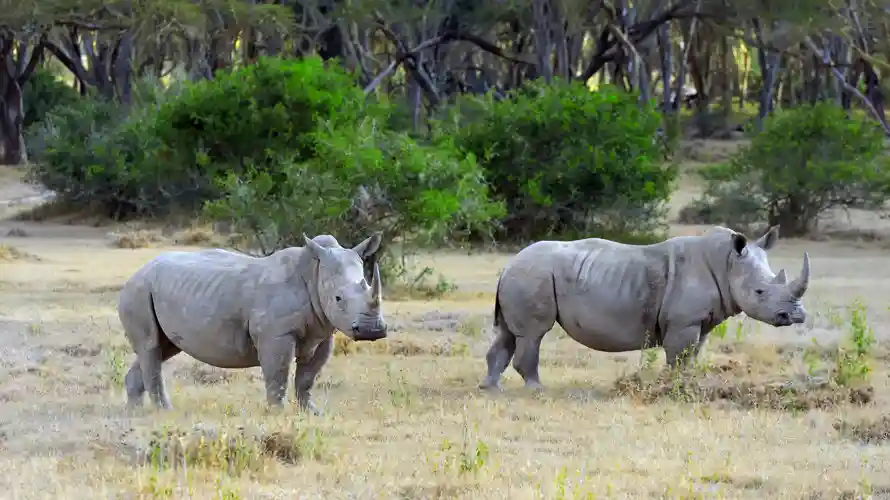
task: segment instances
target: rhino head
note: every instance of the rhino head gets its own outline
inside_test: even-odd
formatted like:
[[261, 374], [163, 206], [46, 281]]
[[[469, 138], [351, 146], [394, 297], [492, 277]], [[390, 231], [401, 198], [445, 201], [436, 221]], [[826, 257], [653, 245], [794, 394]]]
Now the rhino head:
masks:
[[[304, 235], [305, 246], [314, 256], [318, 260], [317, 287], [321, 307], [325, 315], [334, 327], [356, 341], [375, 341], [387, 337], [387, 326], [382, 316], [382, 286], [380, 278], [379, 266], [373, 258], [380, 248], [381, 236], [378, 232], [352, 248], [332, 247], [323, 246]], [[374, 260], [371, 284], [366, 281], [364, 269], [364, 260]]]
[[766, 252], [776, 245], [779, 237], [779, 226], [773, 226], [762, 237], [751, 243], [745, 236], [739, 233], [732, 234], [732, 250], [729, 260], [729, 276], [730, 292], [735, 302], [747, 316], [778, 327], [804, 323], [806, 319], [806, 312], [801, 301], [809, 285], [810, 269], [808, 254], [804, 252], [802, 269], [798, 278], [788, 284], [784, 268], [774, 275], [769, 265]]

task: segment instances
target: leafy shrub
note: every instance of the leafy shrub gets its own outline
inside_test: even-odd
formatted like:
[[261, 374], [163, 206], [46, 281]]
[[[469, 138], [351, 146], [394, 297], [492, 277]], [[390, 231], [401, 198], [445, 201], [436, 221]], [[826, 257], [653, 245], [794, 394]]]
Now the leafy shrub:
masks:
[[[278, 158], [273, 170], [250, 168], [245, 175], [229, 174], [222, 183], [225, 197], [207, 204], [205, 212], [210, 218], [229, 221], [236, 231], [248, 237], [248, 246], [267, 254], [283, 246], [303, 245], [301, 234], [334, 234], [344, 245], [357, 243], [373, 231], [383, 231], [385, 242], [399, 241], [402, 255], [416, 247], [454, 237], [453, 231], [456, 226], [476, 227], [503, 213], [500, 204], [489, 202], [482, 172], [473, 156], [462, 155], [454, 146], [442, 141], [434, 145], [418, 143], [406, 134], [385, 129], [381, 124], [386, 118], [367, 117], [351, 127], [344, 126], [334, 127], [331, 121], [323, 122], [310, 136], [315, 145], [309, 160], [301, 161], [298, 154]], [[405, 263], [391, 260], [380, 265], [392, 274], [405, 270]], [[392, 259], [396, 254], [389, 247], [383, 259]]]
[[[770, 224], [780, 224], [784, 234], [803, 234], [815, 228], [818, 216], [826, 210], [837, 206], [864, 207], [881, 205], [890, 193], [890, 170], [882, 154], [883, 134], [879, 126], [868, 120], [848, 118], [842, 109], [829, 101], [780, 111], [764, 123], [764, 130], [727, 162], [707, 167], [699, 171], [708, 182], [705, 197], [697, 202], [699, 206], [709, 206], [727, 222], [765, 220]], [[744, 193], [744, 206], [739, 205], [739, 193]]]
[[58, 194], [61, 200], [77, 206], [92, 205], [102, 207], [111, 216], [152, 212], [164, 201], [168, 201], [177, 194], [169, 189], [170, 182], [154, 168], [149, 155], [159, 146], [151, 130], [155, 100], [162, 98], [163, 93], [142, 93], [144, 101], [137, 100], [129, 110], [118, 104], [89, 96], [82, 97], [67, 105], [60, 106], [50, 111], [42, 122], [35, 123], [27, 132], [27, 138], [36, 160], [28, 173], [29, 179], [41, 183]]
[[160, 155], [181, 166], [197, 166], [214, 171], [210, 175], [232, 169], [237, 172], [249, 159], [257, 168], [266, 157], [285, 151], [292, 152], [298, 162], [313, 157], [316, 147], [311, 133], [320, 120], [330, 120], [333, 127], [354, 125], [363, 114], [365, 98], [354, 77], [336, 64], [326, 64], [317, 56], [299, 59], [259, 58], [255, 64], [220, 74], [212, 80], [204, 80], [188, 86], [175, 98], [165, 102], [158, 112], [155, 131], [163, 146]]
[[[379, 107], [367, 103], [353, 76], [336, 65], [326, 65], [317, 56], [295, 60], [260, 58], [256, 64], [218, 75], [212, 80], [190, 83], [169, 91], [145, 81], [134, 87], [135, 104], [126, 113], [113, 104], [86, 98], [50, 116], [50, 122], [36, 130], [32, 139], [40, 153], [42, 163], [32, 176], [58, 192], [69, 201], [103, 204], [110, 214], [162, 214], [174, 208], [192, 210], [221, 195], [218, 180], [232, 173], [240, 175], [248, 165], [255, 170], [264, 171], [284, 154], [297, 163], [309, 160], [316, 154], [315, 131], [319, 122], [326, 120], [334, 127], [355, 127], [356, 122]], [[286, 179], [285, 173], [279, 178], [273, 168], [273, 186]]]
[[24, 114], [23, 127], [26, 129], [31, 126], [42, 121], [47, 114], [58, 107], [72, 104], [80, 99], [80, 95], [73, 87], [58, 79], [51, 71], [38, 67], [27, 80], [23, 88]]
[[464, 151], [474, 154], [483, 166], [496, 198], [506, 202], [506, 216], [502, 221], [507, 237], [520, 240], [549, 237], [554, 233], [568, 236], [597, 235], [626, 240], [647, 239], [659, 228], [676, 169], [659, 165], [661, 142], [655, 138], [662, 119], [654, 106], [641, 106], [637, 97], [609, 85], [593, 93], [582, 84], [557, 81], [548, 86], [537, 80], [516, 90], [506, 99], [496, 100], [490, 95], [483, 98], [466, 98], [461, 107], [477, 119], [465, 121], [455, 118], [439, 126], [440, 135], [454, 134], [457, 145]]

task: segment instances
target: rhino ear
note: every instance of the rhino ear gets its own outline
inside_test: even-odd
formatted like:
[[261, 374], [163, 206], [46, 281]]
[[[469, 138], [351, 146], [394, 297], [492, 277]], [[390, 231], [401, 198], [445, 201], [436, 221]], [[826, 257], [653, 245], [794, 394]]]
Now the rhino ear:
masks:
[[381, 247], [382, 235], [380, 232], [376, 232], [351, 249], [356, 252], [364, 261], [376, 254]]
[[734, 233], [732, 236], [732, 243], [733, 249], [738, 255], [742, 255], [742, 253], [745, 249], [747, 245], [748, 241], [744, 235], [740, 233]]
[[378, 264], [378, 251], [380, 250], [382, 239], [382, 233], [376, 232], [352, 249], [362, 258], [365, 278], [368, 282], [372, 282], [374, 270]]
[[779, 237], [779, 225], [775, 225], [770, 227], [768, 231], [756, 241], [756, 244], [763, 249], [768, 251], [775, 246], [778, 241]]
[[328, 248], [323, 247], [313, 240], [307, 237], [307, 236], [304, 232], [302, 236], [303, 236], [306, 250], [307, 249], [320, 261], [328, 256], [330, 252]]

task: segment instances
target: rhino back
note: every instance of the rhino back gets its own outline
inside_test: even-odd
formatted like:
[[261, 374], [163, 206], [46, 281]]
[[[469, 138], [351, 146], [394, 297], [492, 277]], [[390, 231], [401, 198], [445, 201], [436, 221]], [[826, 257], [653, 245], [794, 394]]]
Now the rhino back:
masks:
[[149, 284], [158, 323], [167, 337], [182, 350], [196, 359], [217, 366], [231, 368], [254, 366], [258, 364], [257, 353], [248, 333], [248, 322], [252, 293], [256, 282], [263, 273], [262, 260], [248, 256], [222, 250], [207, 250], [196, 252], [170, 252], [157, 257], [146, 270], [145, 277]]
[[655, 344], [660, 342], [658, 316], [667, 281], [669, 269], [667, 255], [653, 248], [619, 244], [610, 241], [589, 239], [565, 244], [558, 254], [558, 265], [554, 267], [554, 279], [560, 324], [572, 338], [589, 347], [600, 351], [617, 352], [636, 350], [649, 338]]
[[719, 298], [705, 262], [707, 240], [696, 237], [678, 237], [653, 245], [629, 245], [603, 240], [583, 240], [569, 244], [559, 267], [555, 268], [560, 320], [567, 333], [583, 344], [600, 351], [617, 352], [639, 350], [644, 344], [660, 346], [669, 328], [700, 322], [706, 318], [715, 298]]

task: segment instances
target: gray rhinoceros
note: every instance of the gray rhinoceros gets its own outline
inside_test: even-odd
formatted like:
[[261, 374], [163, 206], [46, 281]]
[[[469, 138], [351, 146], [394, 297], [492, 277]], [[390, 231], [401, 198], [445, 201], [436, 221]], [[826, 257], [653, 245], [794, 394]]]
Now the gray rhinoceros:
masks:
[[686, 365], [691, 356], [696, 357], [712, 329], [728, 318], [742, 312], [755, 319], [776, 326], [786, 326], [804, 322], [807, 315], [800, 301], [808, 287], [810, 271], [808, 254], [804, 253], [801, 276], [789, 284], [783, 269], [776, 276], [771, 270], [765, 253], [779, 241], [778, 226], [774, 226], [758, 240], [751, 242], [742, 234], [718, 226], [707, 231], [704, 235], [675, 237], [653, 245], [630, 245], [597, 238], [569, 241], [539, 241], [523, 249], [508, 263], [498, 281], [494, 310], [494, 325], [498, 333], [486, 356], [488, 374], [479, 386], [484, 389], [498, 389], [500, 378], [512, 358], [514, 367], [529, 388], [542, 389], [538, 373], [540, 344], [545, 335], [557, 321], [570, 337], [589, 348], [605, 352], [626, 352], [662, 345], [670, 367]]
[[[125, 379], [129, 407], [141, 405], [146, 388], [154, 404], [160, 408], [171, 408], [161, 371], [161, 364], [182, 351], [200, 361], [221, 368], [262, 367], [268, 405], [281, 407], [285, 398], [291, 362], [296, 358], [295, 391], [300, 408], [321, 413], [310, 400], [310, 391], [319, 372], [332, 354], [335, 328], [357, 341], [373, 341], [387, 337], [387, 326], [383, 319], [381, 283], [375, 256], [382, 239], [378, 232], [350, 249], [341, 247], [334, 237], [324, 234], [311, 239], [303, 235], [305, 246], [282, 249], [266, 257], [254, 257], [221, 249], [212, 249], [194, 252], [172, 251], [157, 256], [136, 272], [125, 284], [120, 294], [118, 313], [126, 335], [137, 356]], [[371, 284], [366, 279], [364, 265], [373, 261]]]

